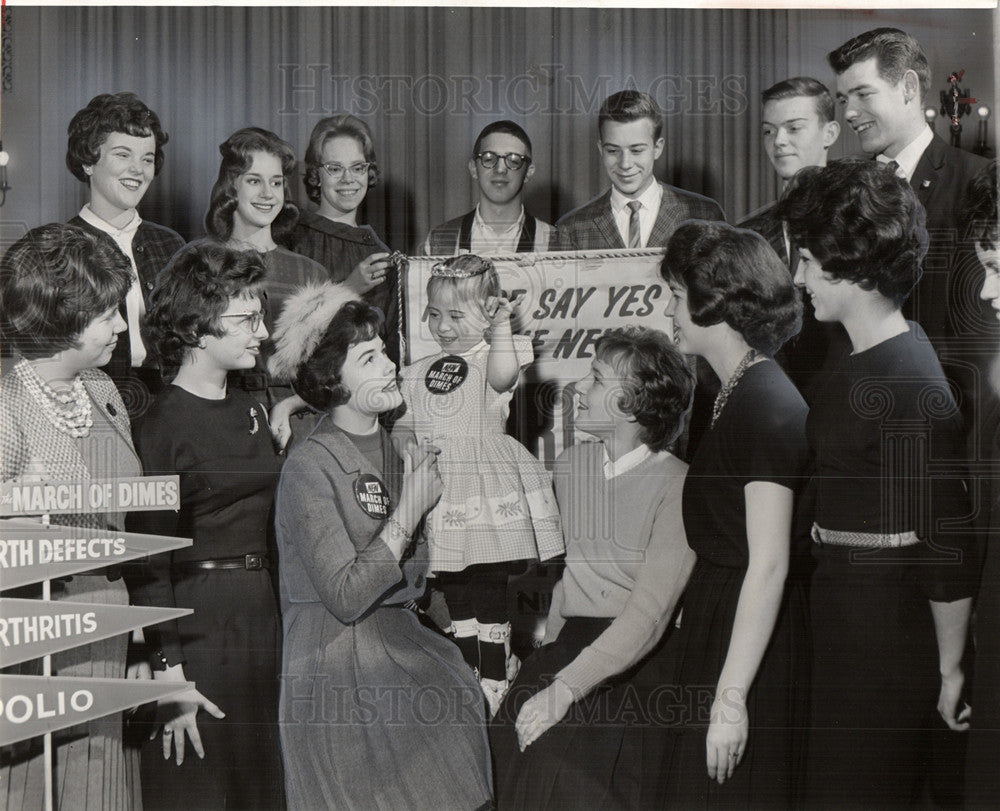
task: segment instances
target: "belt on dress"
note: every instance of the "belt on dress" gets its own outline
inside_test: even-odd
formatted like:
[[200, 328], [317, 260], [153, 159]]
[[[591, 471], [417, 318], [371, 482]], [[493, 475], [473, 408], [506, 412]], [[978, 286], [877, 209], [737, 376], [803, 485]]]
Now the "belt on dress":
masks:
[[176, 562], [172, 564], [171, 569], [176, 573], [196, 573], [201, 571], [222, 570], [262, 570], [270, 568], [270, 563], [266, 554], [250, 553], [242, 556], [226, 558]]
[[868, 548], [898, 548], [917, 544], [922, 541], [914, 531], [900, 533], [871, 533], [822, 529], [818, 524], [813, 523], [811, 533], [813, 541], [821, 545], [846, 546]]

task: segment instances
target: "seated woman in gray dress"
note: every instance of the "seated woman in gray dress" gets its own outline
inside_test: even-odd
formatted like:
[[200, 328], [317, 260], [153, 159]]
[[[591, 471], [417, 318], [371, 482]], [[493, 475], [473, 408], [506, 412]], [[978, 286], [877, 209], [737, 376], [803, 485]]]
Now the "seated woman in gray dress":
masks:
[[669, 452], [691, 400], [693, 381], [682, 356], [664, 333], [650, 329], [627, 328], [608, 331], [598, 340], [590, 374], [576, 384], [578, 399], [575, 426], [598, 440], [572, 446], [555, 461], [554, 484], [566, 542], [566, 568], [554, 591], [542, 648], [527, 658], [490, 728], [499, 808], [550, 807], [638, 807], [645, 763], [662, 761], [663, 736], [645, 736], [643, 729], [670, 721], [656, 709], [668, 703], [656, 698], [668, 683], [670, 644], [662, 641], [696, 558], [687, 545], [681, 514], [681, 496], [688, 466]]
[[323, 415], [309, 436], [294, 447], [284, 465], [278, 489], [276, 520], [284, 636], [280, 721], [288, 800], [291, 808], [486, 808], [491, 801], [490, 770], [480, 685], [453, 644], [422, 625], [410, 605], [424, 593], [428, 565], [427, 546], [417, 531], [422, 518], [443, 492], [434, 449], [420, 445], [400, 458], [378, 420], [379, 414], [402, 405], [395, 364], [384, 354], [381, 314], [342, 285], [327, 284], [292, 296], [278, 322], [270, 371], [295, 380], [296, 393]]

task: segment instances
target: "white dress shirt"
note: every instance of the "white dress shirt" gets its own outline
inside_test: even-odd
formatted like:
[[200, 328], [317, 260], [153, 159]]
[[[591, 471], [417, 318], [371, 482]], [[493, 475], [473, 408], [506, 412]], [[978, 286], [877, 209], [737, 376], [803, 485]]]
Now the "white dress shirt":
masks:
[[[655, 178], [649, 186], [637, 199], [641, 204], [639, 211], [640, 237], [640, 246], [645, 248], [648, 243], [658, 212], [662, 196], [662, 188]], [[627, 246], [629, 238], [629, 222], [631, 214], [628, 204], [633, 198], [627, 197], [612, 186], [610, 202], [613, 216], [622, 238], [623, 243]]]
[[933, 140], [934, 134], [929, 126], [925, 126], [917, 136], [892, 159], [880, 153], [876, 159], [883, 164], [895, 160], [899, 167], [895, 173], [909, 182], [912, 178], [918, 163], [924, 152]]
[[81, 219], [110, 236], [129, 260], [132, 267], [132, 282], [125, 298], [126, 312], [130, 350], [131, 366], [136, 367], [142, 366], [147, 353], [141, 337], [140, 325], [145, 315], [145, 307], [135, 260], [132, 249], [133, 238], [142, 221], [137, 212], [129, 223], [121, 229], [116, 228], [93, 212], [87, 204], [79, 211]]

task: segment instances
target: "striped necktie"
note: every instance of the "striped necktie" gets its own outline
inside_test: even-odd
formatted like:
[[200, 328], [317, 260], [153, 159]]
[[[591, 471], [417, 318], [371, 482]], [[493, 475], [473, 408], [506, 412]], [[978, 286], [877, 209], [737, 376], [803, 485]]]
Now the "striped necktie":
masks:
[[641, 202], [634, 200], [627, 203], [630, 213], [628, 231], [628, 243], [627, 247], [631, 249], [641, 248], [641, 237], [639, 215], [639, 211], [642, 206]]

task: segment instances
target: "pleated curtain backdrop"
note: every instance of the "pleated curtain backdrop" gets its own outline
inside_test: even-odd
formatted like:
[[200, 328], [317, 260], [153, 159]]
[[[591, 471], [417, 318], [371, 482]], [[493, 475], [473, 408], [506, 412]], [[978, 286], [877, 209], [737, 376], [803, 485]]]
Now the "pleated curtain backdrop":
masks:
[[[236, 128], [257, 124], [288, 139], [301, 159], [311, 128], [323, 115], [353, 112], [371, 125], [384, 180], [370, 194], [362, 215], [393, 248], [414, 251], [430, 226], [469, 209], [476, 196], [466, 165], [476, 133], [490, 121], [508, 117], [522, 124], [534, 141], [535, 176], [528, 185], [527, 202], [534, 213], [551, 220], [593, 197], [608, 185], [596, 150], [596, 114], [604, 96], [628, 86], [651, 92], [664, 109], [666, 147], [656, 172], [668, 182], [718, 199], [732, 221], [776, 196], [778, 186], [761, 150], [758, 101], [761, 89], [786, 76], [801, 57], [795, 51], [799, 11], [468, 8], [170, 8], [77, 7], [41, 9], [39, 63], [43, 92], [40, 130], [42, 213], [52, 219], [67, 219], [85, 202], [85, 190], [64, 168], [65, 129], [72, 114], [97, 93], [133, 90], [157, 111], [170, 136], [165, 167], [141, 206], [145, 217], [172, 226], [189, 239], [198, 235], [219, 162], [218, 145]], [[301, 183], [296, 183], [295, 198], [306, 206]]]

